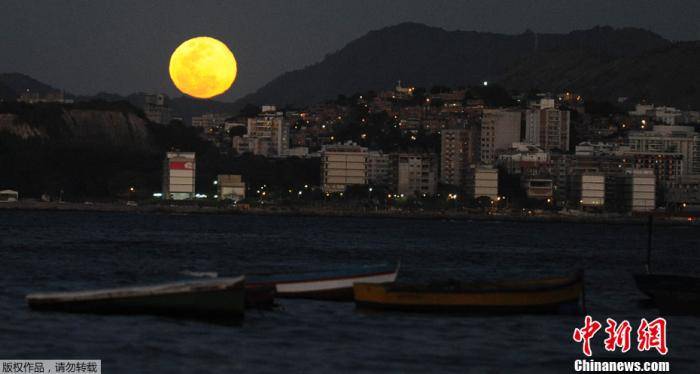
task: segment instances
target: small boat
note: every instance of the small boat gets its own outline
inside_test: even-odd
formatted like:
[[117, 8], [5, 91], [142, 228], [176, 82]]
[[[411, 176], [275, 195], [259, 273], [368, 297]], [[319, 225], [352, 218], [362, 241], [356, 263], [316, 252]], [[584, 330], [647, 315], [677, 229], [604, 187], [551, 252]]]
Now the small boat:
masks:
[[41, 293], [29, 294], [26, 298], [29, 307], [36, 310], [48, 310], [81, 313], [114, 314], [150, 314], [224, 321], [235, 321], [243, 318], [245, 302], [244, 276], [169, 283], [149, 286], [119, 288], [74, 292]]
[[475, 313], [494, 314], [529, 313], [555, 313], [573, 309], [577, 312], [585, 310], [583, 271], [567, 277], [521, 281], [514, 281], [483, 283], [461, 283], [453, 281], [440, 284], [416, 285], [355, 283], [354, 288], [354, 295], [357, 306], [361, 308], [410, 311]]
[[679, 275], [655, 274], [635, 274], [634, 277], [638, 289], [652, 300], [654, 305], [659, 308], [660, 312], [667, 315], [700, 315], [700, 278], [691, 276]]
[[633, 274], [638, 289], [644, 294], [651, 299], [652, 303], [659, 309], [662, 314], [671, 315], [700, 315], [700, 278], [688, 275], [656, 274], [652, 272], [651, 263], [651, 259], [653, 232], [653, 216], [650, 214], [648, 224], [648, 236], [646, 266], [646, 273], [641, 273]]
[[290, 273], [247, 274], [246, 290], [264, 287], [274, 286], [276, 292], [274, 296], [282, 298], [300, 298], [337, 301], [353, 301], [353, 285], [358, 282], [369, 283], [390, 283], [396, 280], [400, 265], [395, 266], [379, 265], [375, 266], [354, 267], [325, 271]]

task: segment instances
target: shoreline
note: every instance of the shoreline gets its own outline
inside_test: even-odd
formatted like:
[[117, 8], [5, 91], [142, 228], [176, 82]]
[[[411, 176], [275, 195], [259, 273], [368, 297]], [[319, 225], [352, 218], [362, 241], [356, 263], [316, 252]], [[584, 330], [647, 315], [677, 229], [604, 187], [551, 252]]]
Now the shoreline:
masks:
[[[507, 213], [474, 213], [463, 211], [439, 211], [375, 210], [359, 208], [291, 206], [278, 206], [242, 208], [230, 206], [180, 205], [145, 204], [136, 206], [116, 203], [90, 203], [20, 201], [0, 203], [0, 211], [50, 211], [161, 214], [195, 214], [228, 215], [283, 216], [312, 217], [333, 217], [387, 219], [450, 220], [466, 221], [527, 222], [554, 223], [611, 224], [631, 224], [642, 225], [647, 223], [647, 215], [568, 215], [559, 213], [541, 212], [530, 215]], [[673, 217], [656, 215], [655, 224], [664, 225], [700, 226], [697, 218], [690, 221], [684, 217]]]

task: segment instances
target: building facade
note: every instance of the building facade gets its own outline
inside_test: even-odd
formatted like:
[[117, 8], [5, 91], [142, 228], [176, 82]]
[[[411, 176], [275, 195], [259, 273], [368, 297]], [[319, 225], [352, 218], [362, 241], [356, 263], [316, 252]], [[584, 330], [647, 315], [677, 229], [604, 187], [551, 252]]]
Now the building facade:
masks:
[[244, 153], [249, 152], [258, 155], [269, 157], [285, 157], [289, 154], [290, 140], [290, 125], [282, 112], [276, 111], [275, 106], [263, 106], [263, 111], [255, 117], [247, 119], [247, 134], [239, 137], [234, 137], [232, 144], [233, 148], [239, 153]]
[[246, 185], [241, 175], [217, 175], [217, 180], [218, 200], [228, 200], [239, 201], [245, 198], [246, 194]]
[[390, 186], [391, 184], [390, 178], [391, 172], [391, 159], [389, 154], [382, 153], [381, 151], [369, 151], [367, 159], [367, 174], [368, 184], [374, 186]]
[[441, 131], [440, 177], [440, 182], [447, 185], [460, 186], [465, 183], [466, 173], [469, 166], [477, 163], [479, 158], [477, 153], [479, 140], [478, 127], [474, 126], [469, 126], [468, 128], [452, 129], [445, 129]]
[[165, 199], [178, 200], [193, 199], [195, 194], [195, 180], [196, 170], [195, 153], [191, 152], [183, 152], [176, 151], [172, 152], [167, 152], [164, 162], [163, 183], [162, 187], [163, 191], [163, 195]]
[[323, 147], [321, 152], [322, 182], [322, 188], [325, 193], [335, 193], [344, 192], [348, 186], [357, 185], [367, 185], [368, 181], [367, 176], [367, 169], [368, 149], [353, 143], [349, 142], [344, 144], [327, 145]]
[[520, 141], [521, 135], [521, 118], [522, 116], [520, 111], [504, 109], [485, 109], [482, 111], [480, 135], [480, 163], [489, 165], [493, 164], [497, 157], [499, 151], [507, 150], [512, 144]]
[[477, 199], [481, 197], [487, 197], [493, 201], [498, 200], [498, 169], [492, 167], [480, 166], [471, 168], [467, 171], [466, 180], [466, 192], [468, 198]]
[[558, 149], [562, 151], [568, 151], [570, 138], [570, 112], [548, 107], [546, 108], [535, 107], [525, 111], [525, 140], [530, 143], [537, 145], [547, 151], [554, 149]]
[[578, 206], [584, 209], [603, 209], [605, 202], [605, 175], [601, 173], [583, 172], [571, 176], [570, 189], [571, 194], [570, 203], [571, 206]]
[[402, 153], [391, 154], [393, 188], [396, 193], [408, 196], [433, 196], [437, 191], [438, 168], [436, 155], [427, 153], [422, 154]]
[[683, 176], [694, 175], [700, 174], [700, 134], [697, 133], [692, 126], [668, 126], [660, 125], [654, 127], [654, 131], [633, 131], [628, 134], [627, 139], [627, 144], [631, 152], [656, 154], [673, 153], [681, 154], [683, 159], [682, 161], [681, 172]]

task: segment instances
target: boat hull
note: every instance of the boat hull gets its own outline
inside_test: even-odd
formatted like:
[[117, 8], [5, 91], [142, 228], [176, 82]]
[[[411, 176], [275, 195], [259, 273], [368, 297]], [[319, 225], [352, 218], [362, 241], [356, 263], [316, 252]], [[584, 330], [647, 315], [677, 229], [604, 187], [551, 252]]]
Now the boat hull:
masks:
[[375, 284], [355, 284], [354, 289], [354, 297], [359, 308], [421, 312], [465, 313], [484, 314], [545, 313], [570, 312], [580, 312], [583, 299], [583, 277], [579, 278], [562, 279], [557, 282], [547, 281], [541, 284], [526, 281], [523, 287], [517, 287], [516, 284], [489, 286], [477, 285], [461, 289], [457, 288], [450, 290], [435, 290], [407, 287], [393, 287], [389, 285]]
[[55, 311], [78, 313], [111, 314], [148, 314], [234, 322], [243, 318], [245, 303], [245, 294], [243, 278], [234, 281], [220, 280], [206, 282], [185, 282], [155, 286], [113, 289], [71, 293], [35, 294], [27, 296], [28, 305], [34, 310]]
[[700, 279], [696, 277], [674, 275], [652, 274], [634, 274], [635, 281], [639, 290], [651, 299], [662, 314], [671, 315], [700, 315]]
[[312, 273], [301, 274], [297, 275], [291, 274], [289, 279], [273, 279], [265, 280], [264, 277], [249, 283], [249, 287], [256, 287], [270, 285], [274, 285], [276, 292], [276, 297], [283, 298], [296, 298], [311, 299], [331, 301], [345, 301], [350, 302], [354, 300], [353, 295], [353, 284], [358, 283], [391, 283], [395, 281], [398, 273], [398, 267], [394, 269], [371, 269], [363, 273], [358, 271], [354, 274], [343, 274], [321, 273], [316, 274]]

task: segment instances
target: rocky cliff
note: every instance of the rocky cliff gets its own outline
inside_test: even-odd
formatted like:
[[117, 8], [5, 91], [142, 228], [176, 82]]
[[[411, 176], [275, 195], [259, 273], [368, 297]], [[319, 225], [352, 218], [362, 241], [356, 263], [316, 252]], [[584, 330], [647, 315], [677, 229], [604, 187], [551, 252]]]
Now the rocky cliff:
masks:
[[27, 105], [15, 105], [11, 107], [0, 108], [0, 132], [8, 133], [25, 140], [39, 140], [47, 142], [58, 142], [79, 145], [89, 144], [95, 146], [110, 145], [108, 146], [148, 149], [152, 144], [147, 125], [147, 121], [135, 111], [116, 109], [75, 108], [70, 106], [48, 105], [31, 106]]

